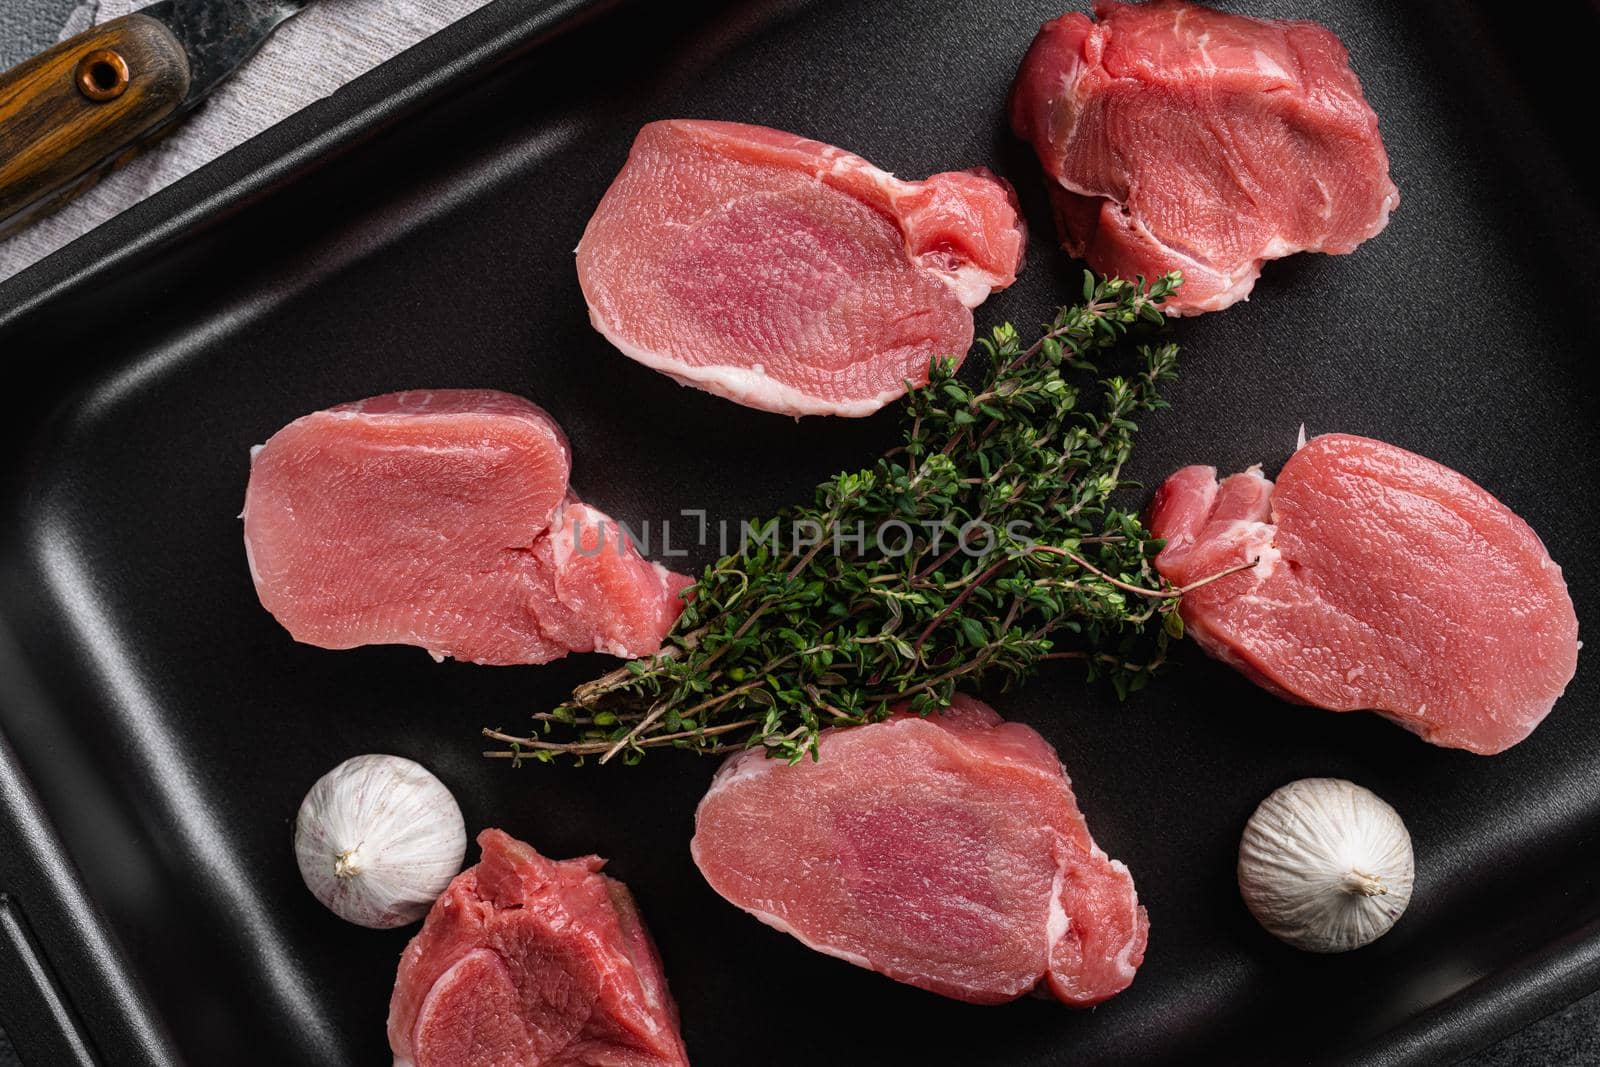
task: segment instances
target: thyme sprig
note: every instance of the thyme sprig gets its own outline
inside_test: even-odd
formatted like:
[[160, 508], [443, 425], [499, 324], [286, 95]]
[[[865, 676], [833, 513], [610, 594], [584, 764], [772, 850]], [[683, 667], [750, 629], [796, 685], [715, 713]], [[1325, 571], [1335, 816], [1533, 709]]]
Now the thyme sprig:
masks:
[[[1159, 548], [1133, 512], [1114, 504], [1141, 415], [1164, 408], [1159, 385], [1175, 376], [1176, 345], [1139, 345], [1129, 354], [1115, 351], [1129, 330], [1161, 325], [1160, 302], [1182, 282], [1176, 271], [1148, 285], [1085, 275], [1082, 303], [1062, 308], [1030, 345], [1007, 323], [976, 343], [985, 369], [975, 387], [957, 377], [954, 360], [935, 360], [928, 385], [907, 395], [904, 442], [864, 470], [842, 473], [818, 487], [813, 502], [761, 522], [742, 550], [707, 567], [662, 651], [579, 686], [561, 706], [533, 715], [539, 729], [527, 737], [487, 728], [483, 734], [507, 746], [485, 754], [520, 761], [563, 756], [638, 759], [650, 748], [671, 746], [708, 754], [756, 744], [789, 761], [813, 754], [820, 729], [881, 719], [902, 701], [921, 714], [946, 706], [957, 687], [997, 678], [1009, 687], [1047, 660], [1073, 659], [1124, 696], [1142, 687], [1164, 660], [1169, 637], [1181, 634], [1176, 590], [1156, 573], [1152, 560]], [[1107, 359], [1132, 361], [1132, 370], [1101, 377]]]

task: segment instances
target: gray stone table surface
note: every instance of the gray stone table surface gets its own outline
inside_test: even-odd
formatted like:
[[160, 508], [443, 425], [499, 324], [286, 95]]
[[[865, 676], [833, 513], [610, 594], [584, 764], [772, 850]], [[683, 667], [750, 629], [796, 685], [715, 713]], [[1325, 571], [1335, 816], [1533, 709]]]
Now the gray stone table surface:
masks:
[[[1472, 1067], [1581, 1067], [1600, 1063], [1600, 993], [1595, 993], [1562, 1011], [1547, 1017], [1464, 1062]], [[0, 69], [7, 68], [52, 43], [70, 12], [78, 5], [78, 0], [0, 0]], [[0, 1030], [0, 1067], [18, 1067], [18, 1061], [4, 1033]]]

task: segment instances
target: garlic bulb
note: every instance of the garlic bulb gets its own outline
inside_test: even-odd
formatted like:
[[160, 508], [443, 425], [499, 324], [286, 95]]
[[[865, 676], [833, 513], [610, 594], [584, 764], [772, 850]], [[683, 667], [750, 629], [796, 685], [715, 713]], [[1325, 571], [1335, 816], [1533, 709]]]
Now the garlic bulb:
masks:
[[465, 824], [458, 804], [442, 782], [419, 764], [402, 757], [372, 754], [347, 759], [316, 782], [299, 807], [294, 848], [302, 877], [313, 894], [337, 915], [353, 923], [374, 928], [392, 928], [420, 919], [460, 869], [466, 850]]
[[1413, 890], [1414, 859], [1410, 836], [1396, 811], [1369, 790], [1343, 779], [1314, 778], [1295, 781], [1276, 790], [1260, 804], [1246, 826], [1240, 847], [1237, 877], [1245, 903], [1260, 924], [1279, 939], [1305, 951], [1329, 953], [1359, 948], [1385, 934], [1405, 911]]

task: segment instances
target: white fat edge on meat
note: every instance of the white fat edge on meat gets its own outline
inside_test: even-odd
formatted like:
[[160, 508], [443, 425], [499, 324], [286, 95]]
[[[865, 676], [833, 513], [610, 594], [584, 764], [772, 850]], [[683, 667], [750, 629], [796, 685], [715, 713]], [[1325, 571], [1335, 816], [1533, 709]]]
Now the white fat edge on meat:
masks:
[[[549, 529], [560, 532], [552, 537], [554, 562], [559, 569], [564, 569], [575, 551], [586, 556], [593, 556], [602, 551], [615, 553], [622, 556], [638, 553], [637, 547], [622, 523], [591, 505], [569, 497], [556, 507]], [[598, 534], [595, 553], [580, 548], [584, 532], [590, 529], [596, 530]], [[651, 563], [658, 571], [658, 577], [665, 589], [667, 571], [660, 563]], [[567, 515], [581, 508], [587, 515], [577, 515], [568, 523]]]
[[[1249, 293], [1259, 278], [1263, 259], [1281, 258], [1301, 249], [1292, 247], [1275, 236], [1252, 258], [1244, 262], [1235, 271], [1225, 271], [1163, 241], [1138, 216], [1129, 216], [1130, 223], [1140, 234], [1172, 256], [1192, 266], [1193, 270], [1184, 269], [1185, 277], [1209, 275], [1222, 283], [1219, 292], [1207, 300], [1190, 308], [1180, 307], [1167, 310], [1166, 314], [1176, 316], [1223, 309], [1239, 301], [1247, 301]], [[1104, 196], [1098, 193], [1087, 193], [1073, 189], [1081, 195]]]
[[1296, 244], [1285, 239], [1280, 235], [1275, 235], [1258, 250], [1257, 255], [1258, 260], [1268, 260], [1282, 258], [1307, 250], [1310, 246]]
[[764, 749], [751, 749], [729, 757], [717, 771], [702, 801], [702, 805], [718, 793], [742, 780], [770, 772], [773, 764], [787, 766], [783, 761], [768, 760]]
[[1168, 253], [1194, 266], [1196, 271], [1184, 270], [1185, 278], [1193, 274], [1209, 274], [1223, 284], [1216, 294], [1204, 301], [1189, 307], [1179, 306], [1163, 310], [1168, 316], [1177, 317], [1225, 309], [1239, 302], [1247, 302], [1266, 261], [1285, 257], [1307, 250], [1302, 246], [1294, 246], [1276, 236], [1233, 271], [1221, 271], [1216, 265], [1204, 262], [1163, 242], [1150, 231], [1141, 220], [1135, 219], [1136, 226]]
[[986, 301], [994, 290], [990, 273], [974, 265], [961, 266], [953, 271], [935, 268], [919, 262], [921, 268], [936, 277], [953, 291], [961, 303], [969, 309], [975, 308]]
[[[253, 468], [254, 462], [261, 452], [265, 449], [266, 445], [264, 443], [251, 446], [249, 450], [249, 465]], [[248, 492], [245, 503], [236, 518], [241, 520], [245, 519], [248, 511]], [[252, 567], [252, 576], [256, 574]], [[248, 550], [248, 539], [247, 541], [247, 552]]]
[[1055, 947], [1071, 929], [1071, 918], [1060, 901], [1069, 862], [1064, 855], [1058, 862], [1057, 869], [1052, 881], [1046, 929], [1047, 941], [1046, 960], [1053, 952]]
[[662, 563], [653, 560], [649, 562], [657, 578], [661, 591], [664, 596], [668, 593], [673, 572]]
[[[1219, 529], [1213, 529], [1211, 521], [1207, 521], [1194, 539], [1208, 541], [1227, 540], [1244, 549], [1243, 556], [1247, 559], [1254, 556], [1258, 561], [1251, 573], [1259, 581], [1269, 577], [1282, 557], [1282, 552], [1275, 544], [1277, 526], [1269, 520], [1241, 519], [1232, 520]], [[1261, 463], [1249, 465], [1242, 473], [1265, 481]], [[1208, 511], [1214, 507], [1216, 496], [1220, 489], [1220, 481], [1215, 479], [1209, 489]]]
[[[254, 586], [259, 590], [263, 583], [262, 575], [258, 567], [250, 537], [247, 532], [243, 538], [248, 569]], [[245, 502], [236, 519], [243, 521], [247, 519], [248, 513], [249, 495], [247, 486]], [[263, 443], [251, 447], [250, 456], [252, 468], [258, 454], [266, 447]]]
[[[1214, 266], [1206, 265], [1163, 244], [1163, 248], [1193, 264], [1202, 271], [1226, 280], [1227, 284], [1216, 294], [1202, 303], [1189, 307], [1179, 306], [1171, 308], [1163, 307], [1163, 313], [1169, 316], [1178, 317], [1211, 311], [1222, 310], [1239, 302], [1248, 302], [1250, 293], [1261, 274], [1262, 258], [1250, 259], [1237, 272], [1225, 273], [1217, 270]], [[1186, 278], [1190, 271], [1184, 271]]]
[[[340, 421], [377, 420], [381, 423], [438, 414], [429, 410], [440, 390], [403, 390], [398, 393], [399, 403], [407, 404], [412, 397], [424, 396], [420, 404], [399, 411], [373, 412], [360, 408], [339, 407], [320, 410], [300, 418], [325, 417]], [[490, 411], [476, 412], [455, 410], [445, 413], [449, 415], [479, 415], [485, 417], [500, 417], [538, 423], [550, 432], [560, 452], [570, 466], [572, 459], [571, 447], [554, 418], [537, 405], [532, 406], [538, 410]], [[425, 454], [444, 455], [460, 451], [459, 445], [430, 445], [413, 442], [407, 444], [407, 450]], [[265, 445], [256, 445], [251, 450], [252, 461], [256, 453]], [[527, 399], [508, 392], [507, 396], [522, 400]], [[353, 403], [362, 404], [376, 397], [370, 397]], [[498, 390], [473, 390], [492, 393]]]
[[604, 634], [597, 632], [592, 637], [593, 651], [600, 652], [622, 659], [631, 659], [637, 654], [630, 649], [621, 640], [613, 640]]
[[608, 341], [626, 356], [687, 386], [701, 389], [754, 408], [797, 417], [804, 415], [833, 415], [845, 417], [866, 417], [905, 394], [901, 386], [886, 390], [873, 397], [847, 401], [824, 400], [773, 379], [750, 368], [720, 364], [693, 366], [666, 355], [647, 350], [627, 341], [591, 307], [591, 323]]
[[1261, 522], [1256, 524], [1258, 529], [1253, 531], [1252, 543], [1254, 547], [1256, 563], [1251, 573], [1258, 583], [1270, 578], [1283, 556], [1282, 551], [1276, 544], [1277, 526], [1271, 522]]
[[[1138, 942], [1138, 924], [1136, 918], [1132, 933], [1114, 958], [1120, 974], [1131, 981], [1136, 974], [1136, 968], [1130, 959]], [[1132, 909], [1137, 913], [1137, 892], [1134, 886], [1131, 873], [1124, 863], [1117, 860], [1111, 860], [1110, 865], [1112, 869], [1127, 877], [1128, 893]]]
[[[254, 585], [259, 589], [262, 584], [263, 580], [256, 562], [253, 548], [250, 538], [246, 535], [244, 543], [247, 565]], [[238, 518], [242, 519], [246, 516], [242, 512]]]
[[1257, 561], [1251, 573], [1258, 581], [1270, 578], [1282, 556], [1282, 551], [1275, 545], [1276, 525], [1258, 520], [1235, 520], [1209, 539], [1229, 539], [1244, 549], [1243, 556], [1246, 560], [1254, 556]]
[[869, 958], [842, 948], [812, 941], [774, 912], [763, 910], [753, 906], [737, 905], [743, 910], [764, 924], [794, 938], [807, 948], [825, 955], [840, 959], [868, 970], [877, 970]]
[[1387, 193], [1380, 206], [1380, 210], [1377, 218], [1364, 239], [1375, 236], [1386, 227], [1391, 213], [1398, 204], [1398, 192]]
[[[552, 545], [553, 561], [558, 571], [564, 569], [581, 539], [581, 528], [586, 526], [581, 516], [568, 523], [567, 514], [574, 504], [569, 500], [559, 504], [551, 517]], [[594, 525], [599, 535], [597, 550], [604, 550], [606, 533], [604, 523], [598, 523]]]
[[[993, 274], [974, 264], [967, 264], [951, 270], [932, 267], [923, 262], [921, 257], [911, 256], [912, 260], [922, 269], [934, 275], [954, 292], [960, 302], [969, 309], [979, 307], [995, 290]], [[819, 173], [819, 177], [850, 172], [862, 173], [884, 191], [896, 216], [895, 221], [899, 225], [899, 202], [903, 197], [920, 193], [926, 182], [907, 182], [861, 158], [847, 153], [834, 161], [827, 170]]]
[[[1061, 894], [1071, 860], [1064, 856], [1059, 864], [1052, 883], [1047, 926], [1047, 961], [1057, 945], [1071, 930], [1071, 919], [1061, 902]], [[1138, 941], [1138, 925], [1136, 921], [1129, 937], [1113, 959], [1119, 974], [1131, 982], [1137, 970], [1130, 960]], [[1123, 862], [1110, 859], [1095, 842], [1090, 851], [1091, 858], [1108, 864], [1112, 870], [1126, 877], [1131, 909], [1138, 909], [1137, 894], [1131, 873]], [[1071, 851], [1079, 851], [1074, 846]]]

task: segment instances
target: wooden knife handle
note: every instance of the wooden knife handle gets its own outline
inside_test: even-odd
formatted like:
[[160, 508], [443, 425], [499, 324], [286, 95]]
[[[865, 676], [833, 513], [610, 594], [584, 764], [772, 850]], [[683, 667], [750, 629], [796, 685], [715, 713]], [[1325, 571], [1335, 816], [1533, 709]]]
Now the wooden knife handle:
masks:
[[119, 153], [151, 134], [178, 110], [190, 88], [190, 69], [185, 49], [166, 26], [152, 17], [135, 13], [111, 21], [61, 43], [0, 76], [0, 223], [118, 158]]

